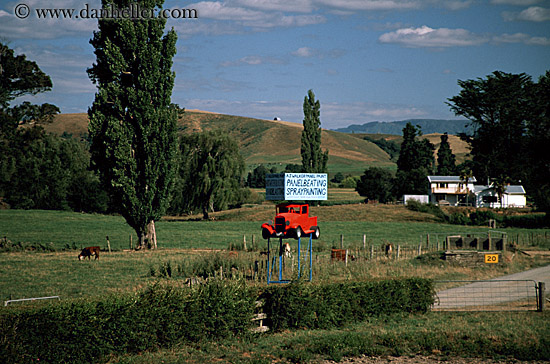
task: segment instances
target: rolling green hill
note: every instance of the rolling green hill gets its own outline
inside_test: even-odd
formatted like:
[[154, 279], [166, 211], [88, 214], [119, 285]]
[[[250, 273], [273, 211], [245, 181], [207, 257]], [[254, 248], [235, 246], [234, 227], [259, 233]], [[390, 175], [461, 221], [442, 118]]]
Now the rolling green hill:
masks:
[[[239, 143], [242, 154], [249, 169], [253, 169], [260, 164], [266, 164], [270, 167], [275, 165], [280, 171], [288, 163], [301, 164], [301, 157], [300, 152], [302, 125], [297, 123], [257, 119], [198, 111], [186, 111], [178, 121], [178, 130], [182, 133], [188, 133], [219, 129], [225, 130]], [[322, 149], [329, 149], [329, 170], [331, 174], [339, 172], [346, 174], [361, 175], [367, 167], [377, 166], [395, 169], [395, 165], [386, 153], [373, 143], [361, 139], [349, 134], [326, 130], [322, 131]], [[84, 112], [79, 114], [62, 114], [57, 116], [53, 123], [45, 126], [47, 131], [61, 135], [65, 132], [80, 137], [86, 135], [88, 118]]]

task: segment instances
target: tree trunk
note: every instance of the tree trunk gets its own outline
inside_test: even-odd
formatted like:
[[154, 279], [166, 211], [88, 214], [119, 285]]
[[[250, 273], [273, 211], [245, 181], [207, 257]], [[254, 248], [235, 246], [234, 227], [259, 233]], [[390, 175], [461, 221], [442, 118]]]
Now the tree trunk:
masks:
[[136, 250], [147, 249], [157, 249], [157, 240], [155, 227], [154, 220], [151, 220], [148, 225], [145, 232], [137, 232], [138, 238], [138, 245], [136, 246]]
[[154, 220], [151, 220], [148, 225], [147, 228], [148, 247], [151, 249], [156, 249], [157, 247], [157, 238], [156, 233]]

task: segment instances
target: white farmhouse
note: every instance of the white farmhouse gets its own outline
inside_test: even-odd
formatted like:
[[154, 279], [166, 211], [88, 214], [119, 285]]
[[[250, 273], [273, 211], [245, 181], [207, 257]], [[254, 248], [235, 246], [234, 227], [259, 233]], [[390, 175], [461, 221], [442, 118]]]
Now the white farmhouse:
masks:
[[473, 194], [474, 190], [474, 184], [476, 181], [475, 177], [469, 178], [467, 184], [458, 176], [428, 176], [428, 178], [430, 185], [429, 199], [430, 203], [439, 204], [446, 204], [454, 206], [458, 206], [460, 204], [474, 204], [474, 198]]
[[490, 186], [476, 186], [475, 194], [476, 198], [475, 205], [477, 207], [501, 208], [520, 207], [526, 207], [526, 193], [522, 185], [507, 185], [502, 198], [502, 204], [493, 186]]

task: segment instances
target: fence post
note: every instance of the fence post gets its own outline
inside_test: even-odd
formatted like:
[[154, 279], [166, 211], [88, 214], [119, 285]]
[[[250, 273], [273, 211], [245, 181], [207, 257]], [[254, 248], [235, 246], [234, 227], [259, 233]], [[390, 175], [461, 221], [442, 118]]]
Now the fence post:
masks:
[[111, 247], [110, 243], [109, 238], [110, 237], [106, 236], [106, 239], [109, 253], [111, 253]]
[[374, 245], [371, 245], [370, 250], [370, 256], [371, 260], [374, 259]]
[[246, 242], [246, 235], [243, 235], [243, 251], [247, 251]]
[[366, 234], [363, 234], [363, 250], [367, 249], [366, 248]]
[[341, 249], [345, 248], [344, 247], [344, 236], [345, 235], [341, 234], [340, 241]]
[[418, 247], [418, 256], [422, 255], [422, 246], [421, 243]]
[[537, 306], [537, 310], [538, 312], [542, 312], [544, 310], [545, 296], [545, 282], [539, 282], [537, 287], [538, 299]]
[[401, 258], [400, 257], [400, 245], [397, 245], [396, 258], [397, 259]]

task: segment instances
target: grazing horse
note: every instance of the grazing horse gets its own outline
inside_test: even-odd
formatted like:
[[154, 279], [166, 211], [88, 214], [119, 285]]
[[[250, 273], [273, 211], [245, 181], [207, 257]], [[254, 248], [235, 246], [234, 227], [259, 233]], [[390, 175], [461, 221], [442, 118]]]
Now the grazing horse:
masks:
[[95, 256], [95, 259], [99, 259], [100, 246], [94, 246], [92, 247], [88, 247], [84, 248], [78, 256], [78, 259], [81, 260], [85, 259], [87, 256], [90, 261], [91, 257], [91, 256]]

